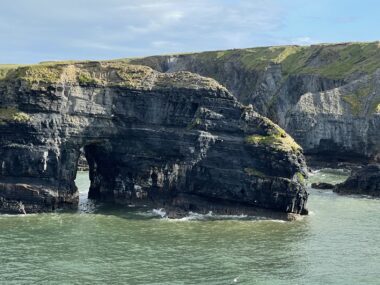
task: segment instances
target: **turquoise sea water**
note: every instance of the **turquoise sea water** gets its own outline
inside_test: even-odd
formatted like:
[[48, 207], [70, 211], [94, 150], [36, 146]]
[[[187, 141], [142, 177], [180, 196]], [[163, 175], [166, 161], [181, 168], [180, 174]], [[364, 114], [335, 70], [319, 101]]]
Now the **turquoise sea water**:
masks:
[[[338, 196], [330, 191], [310, 190], [309, 207], [311, 214], [299, 221], [291, 222], [251, 219], [247, 217], [235, 217], [229, 220], [223, 217], [191, 215], [181, 220], [169, 220], [161, 217], [162, 211], [112, 208], [95, 204], [86, 199], [88, 184], [87, 173], [78, 173], [77, 184], [82, 193], [80, 210], [76, 212], [17, 216], [0, 215], [0, 284], [269, 284], [380, 284], [380, 200], [361, 197]], [[342, 172], [321, 171], [311, 176], [310, 181], [339, 182], [347, 176]]]

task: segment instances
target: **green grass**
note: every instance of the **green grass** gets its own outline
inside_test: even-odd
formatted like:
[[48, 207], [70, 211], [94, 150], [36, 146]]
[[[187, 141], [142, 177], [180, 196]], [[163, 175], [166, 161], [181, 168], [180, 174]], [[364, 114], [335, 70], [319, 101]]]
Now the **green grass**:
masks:
[[295, 142], [293, 138], [289, 135], [280, 127], [265, 117], [260, 117], [260, 120], [256, 123], [261, 126], [261, 128], [265, 130], [266, 134], [253, 134], [245, 137], [245, 143], [250, 144], [262, 146], [267, 146], [281, 151], [290, 152], [297, 152], [302, 151], [302, 148]]
[[[228, 62], [240, 62], [245, 69], [250, 70], [265, 70], [269, 64], [281, 64], [282, 69], [285, 76], [296, 74], [318, 74], [325, 77], [333, 79], [342, 79], [355, 73], [361, 73], [370, 74], [380, 67], [380, 49], [379, 42], [371, 42], [369, 43], [349, 43], [324, 45], [324, 44], [308, 46], [286, 46], [262, 47], [197, 53], [177, 54], [178, 55], [192, 56], [199, 62], [206, 64], [216, 63], [222, 65]], [[25, 74], [20, 74], [26, 79], [33, 82], [44, 80], [50, 82], [55, 82], [58, 78], [59, 73], [57, 67], [67, 65], [90, 64], [90, 61], [72, 61], [57, 61], [43, 62], [39, 64], [26, 67]], [[103, 65], [107, 65], [119, 70], [122, 77], [124, 67], [133, 59], [116, 59], [118, 60], [102, 61], [97, 62]], [[14, 69], [18, 65], [0, 65], [0, 78], [4, 77], [10, 70]], [[79, 79], [84, 83], [90, 83], [92, 78], [82, 77]], [[130, 80], [129, 71], [123, 76], [127, 77], [126, 81]]]
[[42, 64], [44, 65], [34, 65], [22, 67], [17, 68], [14, 72], [15, 72], [15, 77], [22, 79], [29, 83], [58, 83], [60, 79], [62, 73], [63, 67], [62, 65], [48, 65]]
[[281, 134], [277, 133], [278, 134], [259, 135], [257, 134], [248, 136], [245, 138], [245, 142], [249, 144], [257, 145], [268, 146], [275, 149], [288, 152], [291, 151], [301, 151], [302, 149], [294, 140], [293, 138], [284, 132], [285, 133]]
[[[222, 82], [230, 83], [230, 75], [226, 73], [228, 66], [234, 66], [241, 69], [240, 74], [250, 76], [246, 78], [242, 76], [237, 92], [239, 91], [244, 100], [248, 100], [252, 90], [256, 89], [256, 72], [263, 72], [272, 64], [278, 64], [282, 72], [284, 83], [290, 76], [310, 74], [335, 80], [344, 80], [351, 81], [363, 75], [371, 75], [375, 71], [380, 68], [380, 42], [366, 42], [358, 43], [354, 42], [352, 43], [330, 44], [322, 44], [307, 46], [288, 46], [264, 47], [205, 52], [188, 54], [178, 54], [177, 56], [189, 57], [190, 66], [197, 66], [200, 71]], [[368, 88], [361, 88], [361, 90], [345, 96], [341, 98], [348, 103], [351, 109], [353, 114], [361, 114], [364, 110], [366, 99], [371, 90]], [[148, 57], [145, 62], [153, 66], [159, 65], [160, 57]], [[380, 102], [374, 101], [371, 106], [371, 113], [376, 112], [377, 104]], [[271, 100], [268, 104], [270, 106], [276, 103], [277, 96], [273, 96]], [[137, 63], [144, 63], [144, 59], [135, 61]]]
[[177, 54], [179, 56], [185, 56], [192, 57], [199, 63], [206, 65], [216, 64], [222, 66], [227, 63], [232, 63], [239, 62], [246, 70], [264, 70], [271, 64], [280, 64], [284, 75], [287, 76], [298, 74], [318, 74], [325, 77], [333, 79], [343, 79], [355, 73], [362, 74], [370, 74], [380, 67], [380, 47], [379, 42], [369, 42], [357, 43], [330, 44], [323, 44], [307, 46], [285, 46], [263, 47], [217, 51], [213, 51], [197, 53]]
[[195, 118], [191, 121], [187, 127], [188, 130], [191, 130], [201, 125], [202, 123], [202, 119], [198, 117]]
[[[218, 58], [221, 60], [239, 60], [248, 70], [263, 70], [271, 63], [281, 64], [284, 75], [287, 76], [297, 74], [318, 74], [325, 77], [333, 79], [342, 79], [354, 73], [361, 73], [370, 74], [380, 67], [380, 49], [379, 42], [373, 42], [371, 43], [353, 43], [325, 45], [301, 46], [289, 46], [269, 47], [235, 50], [225, 51], [223, 56]], [[206, 55], [211, 56], [211, 52], [198, 55], [203, 58]], [[214, 54], [220, 54], [220, 51]]]
[[378, 42], [374, 42], [370, 43], [354, 43], [330, 45], [318, 45], [307, 47], [302, 47], [296, 52], [288, 56], [283, 62], [283, 72], [288, 75], [295, 74], [318, 74], [325, 77], [333, 79], [342, 79], [352, 74], [357, 73], [370, 74], [380, 67], [380, 48]]
[[[176, 54], [179, 55], [192, 56], [198, 61], [206, 63], [216, 62], [221, 64], [230, 62], [239, 61], [247, 70], [264, 70], [270, 63], [281, 64], [284, 75], [301, 74], [319, 74], [326, 77], [336, 79], [342, 79], [354, 73], [365, 73], [369, 74], [380, 67], [380, 47], [379, 42], [370, 42], [368, 43], [323, 44], [308, 46], [285, 46], [263, 47], [194, 53]], [[29, 80], [38, 80], [41, 76], [45, 76], [50, 80], [55, 80], [57, 74], [48, 67], [56, 67], [62, 65], [92, 63], [89, 61], [77, 61], [70, 60], [66, 61], [49, 61], [27, 67], [35, 66], [35, 69], [30, 71], [26, 76]], [[128, 58], [105, 61], [99, 61], [100, 63], [124, 66], [133, 59]], [[0, 65], [0, 78], [10, 69], [14, 69], [18, 65]]]
[[305, 185], [305, 178], [303, 174], [299, 172], [296, 173], [296, 174], [298, 182], [302, 184], [303, 185]]
[[78, 76], [77, 76], [79, 84], [82, 85], [96, 84], [99, 82], [88, 73], [80, 72]]
[[0, 108], [0, 124], [3, 124], [9, 122], [26, 122], [30, 120], [30, 116], [28, 114], [24, 113], [13, 107], [8, 107], [10, 108]]
[[260, 177], [264, 178], [268, 176], [267, 175], [260, 171], [256, 169], [252, 168], [245, 168], [244, 170], [247, 175], [252, 176]]
[[0, 64], [0, 80], [4, 79], [7, 75], [10, 72], [16, 69], [16, 68], [21, 66], [22, 65], [10, 64]]
[[380, 103], [376, 106], [375, 111], [375, 113], [378, 113], [379, 115], [380, 111]]
[[357, 90], [351, 94], [342, 96], [344, 97], [341, 98], [350, 105], [351, 110], [354, 115], [360, 115], [364, 110], [363, 111], [364, 105], [364, 103], [366, 99], [370, 94], [372, 89], [369, 85], [365, 87]]
[[202, 88], [207, 89], [225, 89], [218, 82], [213, 79], [199, 76], [199, 75], [184, 71], [175, 73], [158, 73], [149, 67], [140, 65], [129, 64], [125, 61], [119, 61], [66, 62], [46, 62], [40, 64], [16, 67], [3, 67], [3, 80], [21, 80], [28, 83], [31, 87], [34, 84], [57, 84], [62, 83], [69, 84], [111, 86], [120, 86], [135, 89], [162, 89], [175, 88], [198, 89]]
[[221, 51], [215, 51], [198, 53], [190, 54], [192, 56], [196, 57], [197, 60], [207, 64], [208, 63], [220, 63], [238, 61], [247, 69], [264, 69], [270, 63], [279, 63], [283, 62], [286, 58], [292, 54], [297, 52], [301, 48], [296, 46], [279, 46], [277, 47], [264, 47], [244, 49], [237, 49]]

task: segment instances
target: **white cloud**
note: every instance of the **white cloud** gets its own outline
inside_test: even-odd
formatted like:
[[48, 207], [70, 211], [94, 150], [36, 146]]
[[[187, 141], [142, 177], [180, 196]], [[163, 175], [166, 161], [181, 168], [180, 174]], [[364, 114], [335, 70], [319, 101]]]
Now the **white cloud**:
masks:
[[311, 38], [307, 36], [303, 36], [305, 37], [299, 37], [292, 40], [291, 41], [292, 44], [299, 45], [309, 45], [318, 43], [318, 41]]
[[[52, 58], [106, 58], [177, 52], [244, 47], [273, 42], [273, 32], [284, 26], [285, 14], [280, 0], [238, 0], [234, 1], [224, 0], [142, 0], [138, 1], [126, 0], [71, 0], [59, 1], [37, 0], [18, 0], [3, 4], [0, 13], [0, 32], [7, 41], [0, 46], [0, 61], [10, 58], [14, 61], [25, 62], [19, 55], [23, 54], [30, 61]], [[11, 29], [6, 23], [12, 23]], [[19, 49], [17, 57], [15, 49]], [[45, 58], [39, 58], [43, 54]]]

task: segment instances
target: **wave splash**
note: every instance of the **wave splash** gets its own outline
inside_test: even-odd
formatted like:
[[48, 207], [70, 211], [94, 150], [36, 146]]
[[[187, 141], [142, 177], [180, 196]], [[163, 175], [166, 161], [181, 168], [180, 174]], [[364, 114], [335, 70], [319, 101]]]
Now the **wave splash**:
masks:
[[154, 209], [150, 211], [141, 214], [145, 216], [149, 216], [154, 218], [158, 218], [162, 220], [175, 222], [196, 221], [231, 220], [259, 221], [270, 221], [282, 223], [286, 223], [286, 221], [279, 219], [275, 219], [259, 216], [251, 216], [243, 214], [239, 215], [230, 215], [216, 214], [210, 211], [206, 214], [202, 214], [194, 212], [189, 212], [187, 216], [179, 218], [169, 218], [167, 213], [164, 209], [160, 208], [161, 209]]

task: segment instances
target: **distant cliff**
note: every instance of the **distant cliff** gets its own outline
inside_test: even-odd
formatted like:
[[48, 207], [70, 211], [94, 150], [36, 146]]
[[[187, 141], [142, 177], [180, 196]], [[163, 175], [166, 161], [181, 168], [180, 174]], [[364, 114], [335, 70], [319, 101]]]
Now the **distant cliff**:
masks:
[[236, 98], [215, 80], [187, 72], [166, 74], [155, 71], [148, 67], [132, 65], [120, 62], [48, 63], [22, 67], [3, 66], [0, 84], [0, 211], [12, 213], [50, 211], [57, 208], [76, 207], [78, 202], [78, 191], [74, 182], [81, 148], [83, 148], [89, 165], [91, 185], [89, 192], [90, 198], [124, 204], [138, 204], [160, 206], [173, 211], [219, 211], [226, 213], [256, 212], [259, 208], [274, 210], [283, 213], [307, 213], [306, 204], [308, 195], [305, 190], [304, 179], [307, 171], [301, 148], [284, 130], [252, 109], [239, 103]]
[[277, 123], [293, 136], [304, 149], [306, 153], [333, 156], [348, 158], [356, 156], [374, 158], [380, 156], [380, 42], [371, 43], [351, 43], [305, 46], [286, 46], [255, 48], [161, 56], [155, 56], [130, 60], [131, 63], [147, 65], [161, 72], [189, 71], [213, 78], [225, 86], [244, 104], [252, 104], [254, 109]]

